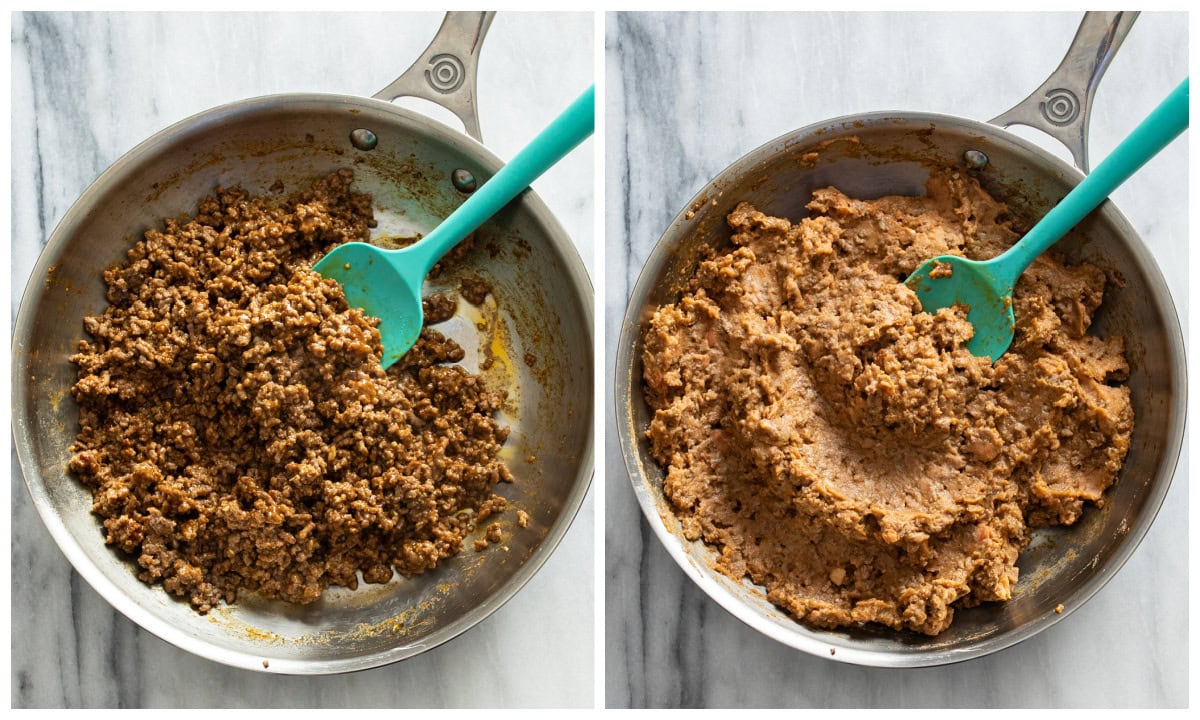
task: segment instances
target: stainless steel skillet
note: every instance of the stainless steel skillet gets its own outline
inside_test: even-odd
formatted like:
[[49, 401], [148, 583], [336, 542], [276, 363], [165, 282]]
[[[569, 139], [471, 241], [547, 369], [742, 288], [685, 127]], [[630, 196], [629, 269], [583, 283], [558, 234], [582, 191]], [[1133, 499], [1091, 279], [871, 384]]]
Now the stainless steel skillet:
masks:
[[[65, 358], [82, 334], [81, 318], [104, 307], [99, 271], [118, 259], [140, 232], [163, 218], [187, 211], [217, 184], [239, 184], [261, 192], [280, 179], [288, 189], [340, 166], [354, 168], [360, 188], [374, 194], [381, 234], [429, 229], [464, 197], [451, 180], [455, 170], [466, 169], [481, 183], [503, 163], [476, 139], [385, 102], [401, 92], [419, 92], [458, 107], [478, 135], [473, 102], [475, 65], [492, 13], [463, 13], [450, 15], [432, 46], [403, 78], [408, 86], [393, 85], [377, 99], [337, 95], [295, 94], [252, 99], [209, 110], [157, 134], [118, 161], [88, 189], [56, 228], [30, 279], [15, 326], [13, 347], [14, 443], [35, 506], [68, 559], [108, 601], [146, 629], [191, 652], [239, 667], [288, 673], [327, 673], [373, 667], [432, 648], [479, 622], [509, 599], [542, 565], [566, 531], [586, 493], [592, 470], [592, 290], [571, 240], [536, 195], [530, 191], [489, 225], [460, 272], [486, 276], [499, 300], [499, 311], [464, 311], [448, 328], [467, 349], [469, 367], [491, 352], [497, 359], [487, 377], [509, 389], [511, 402], [503, 420], [514, 429], [504, 456], [519, 482], [499, 490], [532, 516], [529, 529], [504, 528], [509, 541], [484, 553], [469, 552], [427, 577], [349, 592], [331, 591], [320, 603], [302, 608], [254, 600], [201, 618], [184, 605], [136, 581], [132, 568], [106, 547], [85, 490], [62, 471], [76, 418], [69, 391], [74, 371]], [[455, 287], [459, 278], [452, 273], [437, 283]]]
[[[705, 546], [684, 540], [661, 490], [662, 474], [649, 455], [643, 434], [650, 418], [641, 391], [641, 336], [652, 309], [676, 298], [703, 248], [729, 242], [724, 217], [740, 200], [749, 200], [768, 213], [802, 218], [811, 189], [831, 184], [858, 196], [922, 193], [930, 165], [948, 165], [977, 175], [986, 187], [1028, 219], [1039, 216], [1083, 177], [1076, 169], [998, 126], [1021, 122], [1043, 129], [1066, 141], [1079, 165], [1085, 167], [1087, 114], [1095, 87], [1133, 20], [1130, 13], [1093, 13], [1085, 19], [1061, 67], [1026, 100], [991, 123], [939, 114], [906, 112], [871, 113], [823, 121], [781, 136], [744, 156], [707, 184], [677, 215], [654, 248], [632, 292], [615, 360], [617, 428], [627, 468], [647, 521], [686, 574], [731, 613], [772, 638], [818, 656], [853, 663], [884, 666], [936, 665], [982, 655], [1021, 641], [1066, 616], [1094, 594], [1127, 559], [1149, 527], [1169, 486], [1182, 440], [1185, 397], [1184, 348], [1172, 300], [1158, 268], [1140, 239], [1111, 202], [1096, 213], [1062, 246], [1072, 261], [1089, 260], [1119, 274], [1124, 286], [1110, 290], [1096, 332], [1125, 335], [1134, 367], [1131, 383], [1138, 422], [1129, 458], [1105, 509], [1089, 512], [1080, 526], [1040, 533], [1019, 563], [1023, 578], [1013, 602], [961, 612], [949, 633], [931, 639], [867, 629], [850, 632], [820, 632], [800, 626], [765, 601], [761, 588], [731, 581], [710, 569], [712, 554]], [[815, 164], [803, 158], [819, 149]], [[1053, 612], [1061, 601], [1066, 613]]]

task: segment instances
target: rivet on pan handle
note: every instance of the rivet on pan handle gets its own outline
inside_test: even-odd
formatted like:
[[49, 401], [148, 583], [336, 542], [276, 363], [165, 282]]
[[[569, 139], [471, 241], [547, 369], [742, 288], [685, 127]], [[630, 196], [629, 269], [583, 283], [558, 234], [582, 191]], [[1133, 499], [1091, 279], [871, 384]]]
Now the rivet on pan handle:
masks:
[[1076, 166], [1085, 173], [1089, 172], [1087, 135], [1094, 93], [1109, 64], [1135, 21], [1138, 12], [1087, 12], [1064, 58], [1058, 67], [1038, 89], [1014, 107], [988, 122], [1006, 128], [1015, 124], [1026, 125], [1042, 131], [1063, 143], [1071, 153]]
[[476, 101], [476, 83], [479, 52], [495, 13], [489, 12], [447, 12], [442, 24], [430, 44], [414, 64], [399, 77], [372, 97], [390, 102], [400, 97], [418, 97], [435, 103], [454, 113], [463, 123], [467, 134], [482, 143]]

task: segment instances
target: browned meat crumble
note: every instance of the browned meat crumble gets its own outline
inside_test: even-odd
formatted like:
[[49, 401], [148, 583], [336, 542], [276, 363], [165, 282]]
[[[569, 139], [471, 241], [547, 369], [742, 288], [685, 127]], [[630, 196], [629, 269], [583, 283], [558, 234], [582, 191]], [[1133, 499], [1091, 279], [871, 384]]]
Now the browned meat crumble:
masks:
[[[509, 432], [494, 419], [505, 395], [488, 389], [480, 378], [448, 363], [463, 359], [461, 347], [427, 326], [414, 348], [387, 372], [380, 367], [381, 345], [375, 320], [347, 306], [340, 285], [312, 272], [311, 264], [339, 243], [367, 239], [374, 222], [369, 196], [351, 191], [352, 174], [344, 169], [285, 199], [254, 198], [241, 189], [217, 189], [190, 220], [167, 220], [130, 249], [127, 259], [104, 273], [109, 304], [101, 315], [84, 319], [89, 336], [70, 359], [79, 367], [74, 393], [82, 424], [68, 468], [90, 488], [109, 543], [135, 559], [142, 579], [186, 599], [201, 613], [246, 591], [297, 603], [311, 603], [330, 585], [356, 588], [359, 575], [370, 584], [424, 572], [461, 550], [465, 535], [506, 504], [492, 489], [513, 479], [497, 455]], [[453, 312], [453, 302], [438, 296], [426, 303], [434, 322]]]

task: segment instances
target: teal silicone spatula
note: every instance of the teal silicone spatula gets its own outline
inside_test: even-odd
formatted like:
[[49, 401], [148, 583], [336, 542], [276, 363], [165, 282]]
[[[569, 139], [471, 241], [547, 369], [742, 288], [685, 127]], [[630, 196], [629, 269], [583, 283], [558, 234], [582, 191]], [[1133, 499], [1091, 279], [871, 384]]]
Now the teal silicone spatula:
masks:
[[997, 360], [1009, 347], [1013, 339], [1015, 321], [1012, 304], [1012, 292], [1017, 279], [1033, 261], [1107, 198], [1109, 194], [1188, 127], [1188, 78], [1183, 82], [1097, 167], [1051, 210], [1018, 242], [1003, 254], [985, 261], [974, 261], [956, 256], [939, 256], [922, 264], [904, 282], [916, 292], [924, 311], [932, 313], [941, 308], [962, 304], [969, 308], [967, 317], [975, 332], [966, 347], [972, 354]]
[[337, 247], [316, 263], [314, 268], [319, 274], [342, 283], [348, 304], [380, 319], [379, 329], [383, 346], [382, 364], [386, 369], [405, 354], [419, 337], [423, 325], [422, 286], [426, 276], [439, 259], [530, 185], [533, 181], [594, 132], [594, 89], [592, 85], [521, 151], [423, 239], [405, 248], [390, 250], [359, 242], [348, 243]]

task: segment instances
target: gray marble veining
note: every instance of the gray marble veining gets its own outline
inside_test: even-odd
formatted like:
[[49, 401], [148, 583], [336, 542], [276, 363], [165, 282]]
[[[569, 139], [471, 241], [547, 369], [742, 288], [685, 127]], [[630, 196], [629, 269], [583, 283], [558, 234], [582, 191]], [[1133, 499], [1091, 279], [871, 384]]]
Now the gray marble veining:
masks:
[[[922, 110], [985, 119], [999, 114], [1034, 90], [1060, 60], [1079, 22], [1079, 14], [832, 14], [608, 14], [606, 18], [606, 269], [605, 304], [606, 378], [612, 378], [615, 348], [629, 292], [655, 241], [691, 196], [732, 161], [776, 136], [819, 120], [871, 110]], [[1154, 525], [1131, 560], [1100, 593], [1062, 622], [1024, 643], [991, 656], [953, 666], [915, 670], [881, 670], [844, 665], [792, 650], [743, 625], [695, 587], [669, 558], [644, 520], [628, 482], [616, 437], [610, 391], [605, 414], [606, 518], [606, 703], [609, 707], [730, 706], [893, 707], [1186, 706], [1188, 699], [1187, 442], [1174, 482]], [[1095, 101], [1091, 131], [1093, 163], [1102, 157], [1188, 73], [1187, 15], [1143, 13], [1104, 78]], [[1188, 142], [1186, 135], [1114, 194], [1114, 200], [1152, 251], [1173, 293], [1183, 327], [1187, 328]], [[1065, 151], [1030, 131], [1018, 132], [1065, 157]]]
[[[14, 457], [12, 461], [12, 705], [19, 707], [124, 707], [593, 706], [594, 503], [590, 494], [556, 553], [527, 586], [493, 616], [455, 640], [413, 659], [371, 671], [321, 678], [280, 677], [231, 669], [188, 654], [142, 630], [114, 610], [73, 571], [44, 528], [30, 502]], [[12, 15], [12, 316], [41, 247], [68, 207], [109, 164], [152, 133], [209, 107], [252, 96], [297, 91], [373, 94], [412, 63], [437, 30], [441, 14], [288, 13], [112, 14], [25, 13]], [[509, 158], [593, 80], [593, 15], [501, 13], [496, 17], [481, 54], [478, 96], [484, 139], [497, 156]], [[590, 273], [593, 269], [593, 143], [589, 141], [533, 185], [573, 238]]]

